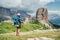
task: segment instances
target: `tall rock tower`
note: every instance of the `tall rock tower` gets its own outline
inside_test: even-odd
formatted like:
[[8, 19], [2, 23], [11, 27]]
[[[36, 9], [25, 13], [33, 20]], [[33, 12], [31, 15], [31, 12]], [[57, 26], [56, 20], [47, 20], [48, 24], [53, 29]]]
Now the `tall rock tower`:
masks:
[[45, 21], [43, 22], [48, 23], [48, 10], [45, 8], [38, 8], [36, 15], [36, 20], [40, 22], [41, 21]]
[[51, 26], [48, 21], [48, 10], [45, 8], [38, 8], [36, 15], [36, 20], [40, 22], [45, 26], [51, 28]]

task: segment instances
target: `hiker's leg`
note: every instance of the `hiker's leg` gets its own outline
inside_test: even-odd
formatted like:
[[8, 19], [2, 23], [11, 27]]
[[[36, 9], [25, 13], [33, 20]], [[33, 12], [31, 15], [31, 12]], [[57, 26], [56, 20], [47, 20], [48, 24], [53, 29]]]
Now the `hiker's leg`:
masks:
[[20, 34], [21, 24], [20, 24], [18, 28], [18, 34]]
[[20, 33], [21, 26], [20, 24], [18, 28], [17, 26], [16, 33], [16, 35], [19, 35]]
[[20, 32], [20, 28], [18, 28], [18, 36]]
[[17, 37], [18, 36], [20, 31], [20, 30], [17, 26], [16, 33]]
[[18, 34], [18, 28], [16, 28], [16, 37]]

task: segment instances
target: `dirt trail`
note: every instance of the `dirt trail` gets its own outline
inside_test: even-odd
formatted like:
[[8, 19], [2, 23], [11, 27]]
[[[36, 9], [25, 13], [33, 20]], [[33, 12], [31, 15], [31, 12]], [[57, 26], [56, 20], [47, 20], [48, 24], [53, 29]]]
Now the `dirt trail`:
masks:
[[[24, 35], [36, 33], [42, 33], [49, 32], [60, 31], [60, 29], [52, 29], [50, 30], [37, 30], [26, 32], [20, 32], [20, 35]], [[54, 39], [46, 37], [43, 37], [39, 38], [27, 38], [27, 40], [54, 40]], [[2, 36], [6, 36], [4, 35], [8, 36], [10, 35], [11, 36], [15, 36], [17, 34], [14, 32], [12, 33], [10, 33], [0, 34]]]
[[[37, 30], [26, 32], [20, 32], [20, 35], [24, 35], [36, 33], [43, 33], [48, 32], [52, 32], [60, 30], [60, 29], [53, 29], [49, 30]], [[16, 33], [14, 31], [13, 33], [9, 33], [1, 34], [0, 35], [15, 35]]]

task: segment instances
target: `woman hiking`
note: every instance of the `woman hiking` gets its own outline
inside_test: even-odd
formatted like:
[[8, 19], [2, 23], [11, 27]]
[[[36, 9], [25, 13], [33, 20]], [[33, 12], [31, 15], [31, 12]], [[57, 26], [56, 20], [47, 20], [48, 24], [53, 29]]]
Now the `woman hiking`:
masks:
[[14, 15], [13, 21], [14, 21], [15, 28], [16, 26], [16, 36], [19, 36], [19, 34], [21, 27], [22, 19], [21, 18], [21, 14], [19, 13], [17, 13], [15, 17]]

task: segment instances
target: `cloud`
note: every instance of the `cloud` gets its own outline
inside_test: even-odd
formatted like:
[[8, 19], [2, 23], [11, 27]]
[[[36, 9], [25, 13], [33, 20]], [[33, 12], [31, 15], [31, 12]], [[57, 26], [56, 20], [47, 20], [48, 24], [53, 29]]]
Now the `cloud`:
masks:
[[40, 2], [54, 2], [56, 0], [40, 0]]
[[56, 0], [54, 1], [60, 2], [60, 0]]
[[48, 11], [50, 15], [51, 14], [58, 14], [60, 17], [60, 11]]
[[54, 20], [60, 18], [60, 11], [48, 11], [48, 19], [50, 20]]
[[45, 8], [45, 5], [51, 2], [54, 2], [56, 0], [0, 0], [0, 6], [8, 8], [13, 8], [11, 7], [16, 8], [16, 7], [19, 8], [24, 8], [32, 10], [37, 10], [37, 8], [41, 8], [39, 7], [44, 6]]
[[24, 0], [26, 1], [22, 0], [23, 2], [22, 1], [23, 6], [29, 9], [30, 9], [34, 10], [32, 9], [36, 10], [36, 9], [41, 7], [45, 7], [45, 5], [49, 4], [47, 3], [55, 2], [55, 0]]
[[11, 8], [12, 7], [16, 7], [20, 5], [21, 5], [21, 0], [0, 0], [0, 6]]
[[24, 0], [26, 1], [22, 0], [22, 5], [26, 8], [33, 10], [36, 10], [36, 8], [40, 7], [39, 0]]
[[41, 6], [45, 6], [47, 4], [51, 2], [55, 2], [55, 0], [40, 0], [40, 2]]

